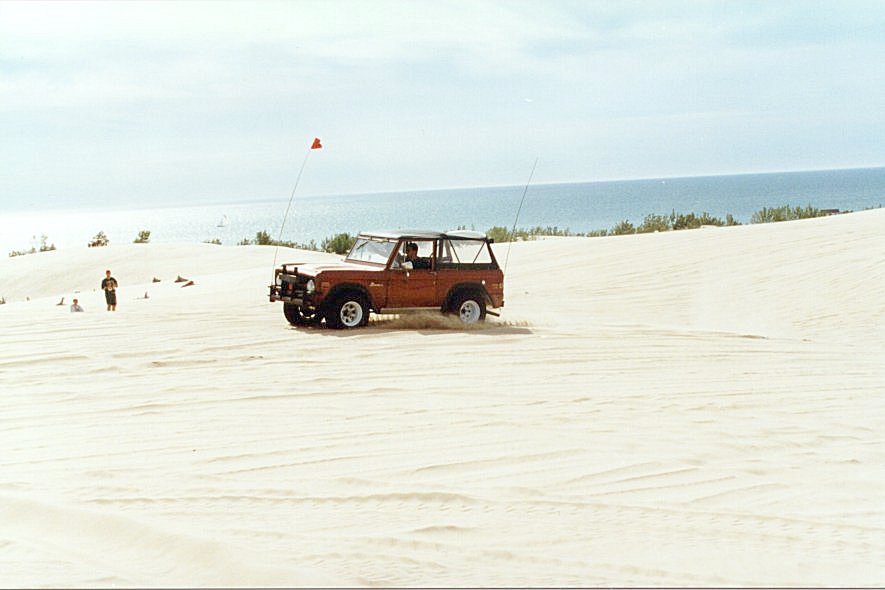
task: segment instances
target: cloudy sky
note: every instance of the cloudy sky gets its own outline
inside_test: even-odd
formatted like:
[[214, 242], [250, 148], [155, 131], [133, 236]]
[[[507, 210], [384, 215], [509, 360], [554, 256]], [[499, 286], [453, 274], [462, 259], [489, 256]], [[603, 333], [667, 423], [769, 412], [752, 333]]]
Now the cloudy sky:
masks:
[[535, 183], [885, 165], [885, 2], [608, 1], [263, 1], [250, 2], [0, 2], [0, 209], [117, 203], [147, 205], [288, 197], [314, 135], [322, 138], [325, 149], [311, 153], [298, 194], [331, 194], [525, 183], [536, 156], [539, 160]]

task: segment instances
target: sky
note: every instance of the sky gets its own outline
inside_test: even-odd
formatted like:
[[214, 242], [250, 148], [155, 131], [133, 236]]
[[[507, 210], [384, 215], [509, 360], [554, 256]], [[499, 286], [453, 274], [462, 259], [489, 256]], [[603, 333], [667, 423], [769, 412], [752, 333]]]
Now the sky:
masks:
[[[525, 184], [537, 157], [536, 183], [885, 166], [885, 5], [882, 1], [620, 1], [514, 0], [162, 2], [0, 2], [0, 210], [123, 205], [134, 206], [288, 198], [304, 165], [297, 193], [315, 195]], [[314, 136], [322, 139], [323, 150], [309, 151]]]

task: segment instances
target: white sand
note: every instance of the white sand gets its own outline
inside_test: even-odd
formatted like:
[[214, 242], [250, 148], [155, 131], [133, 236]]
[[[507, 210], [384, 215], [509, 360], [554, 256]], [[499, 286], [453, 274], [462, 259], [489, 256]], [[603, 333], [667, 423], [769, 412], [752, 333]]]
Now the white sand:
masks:
[[[503, 317], [480, 330], [401, 329], [387, 320], [355, 332], [290, 329], [279, 305], [266, 302], [274, 249], [257, 247], [134, 245], [52, 252], [0, 260], [0, 345], [0, 586], [384, 585], [389, 586], [859, 586], [885, 583], [885, 209], [799, 222], [602, 239], [555, 238], [512, 246]], [[119, 311], [108, 314], [97, 286], [108, 267], [121, 283]], [[86, 313], [74, 314], [54, 304], [77, 291]], [[323, 254], [280, 251], [280, 262], [322, 258]], [[171, 282], [179, 273], [197, 283], [187, 289]]]

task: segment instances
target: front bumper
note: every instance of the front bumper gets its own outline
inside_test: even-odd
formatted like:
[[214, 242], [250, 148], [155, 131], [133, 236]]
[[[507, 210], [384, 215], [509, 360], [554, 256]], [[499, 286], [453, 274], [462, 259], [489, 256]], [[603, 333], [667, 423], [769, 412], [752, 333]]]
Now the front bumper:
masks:
[[297, 305], [302, 306], [305, 304], [305, 300], [303, 296], [288, 294], [279, 287], [275, 285], [269, 287], [270, 291], [269, 296], [269, 301], [272, 302], [280, 301]]
[[312, 303], [312, 293], [307, 293], [307, 283], [313, 278], [303, 275], [299, 275], [296, 267], [288, 265], [283, 265], [283, 267], [275, 270], [275, 277], [274, 284], [269, 286], [269, 298], [270, 302], [281, 301], [301, 306], [310, 306]]

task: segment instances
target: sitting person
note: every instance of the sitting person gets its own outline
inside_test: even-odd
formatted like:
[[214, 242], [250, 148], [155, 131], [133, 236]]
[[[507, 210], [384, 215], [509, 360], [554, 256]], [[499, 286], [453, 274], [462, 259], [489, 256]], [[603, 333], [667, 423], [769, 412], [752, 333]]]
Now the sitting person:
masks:
[[418, 257], [418, 248], [417, 244], [413, 242], [409, 242], [406, 246], [406, 257], [404, 263], [411, 263], [411, 268], [416, 269], [431, 269], [431, 262], [426, 258]]
[[75, 298], [73, 301], [72, 305], [70, 307], [70, 311], [73, 312], [82, 312], [84, 311], [83, 307], [79, 305], [78, 301], [79, 300]]

